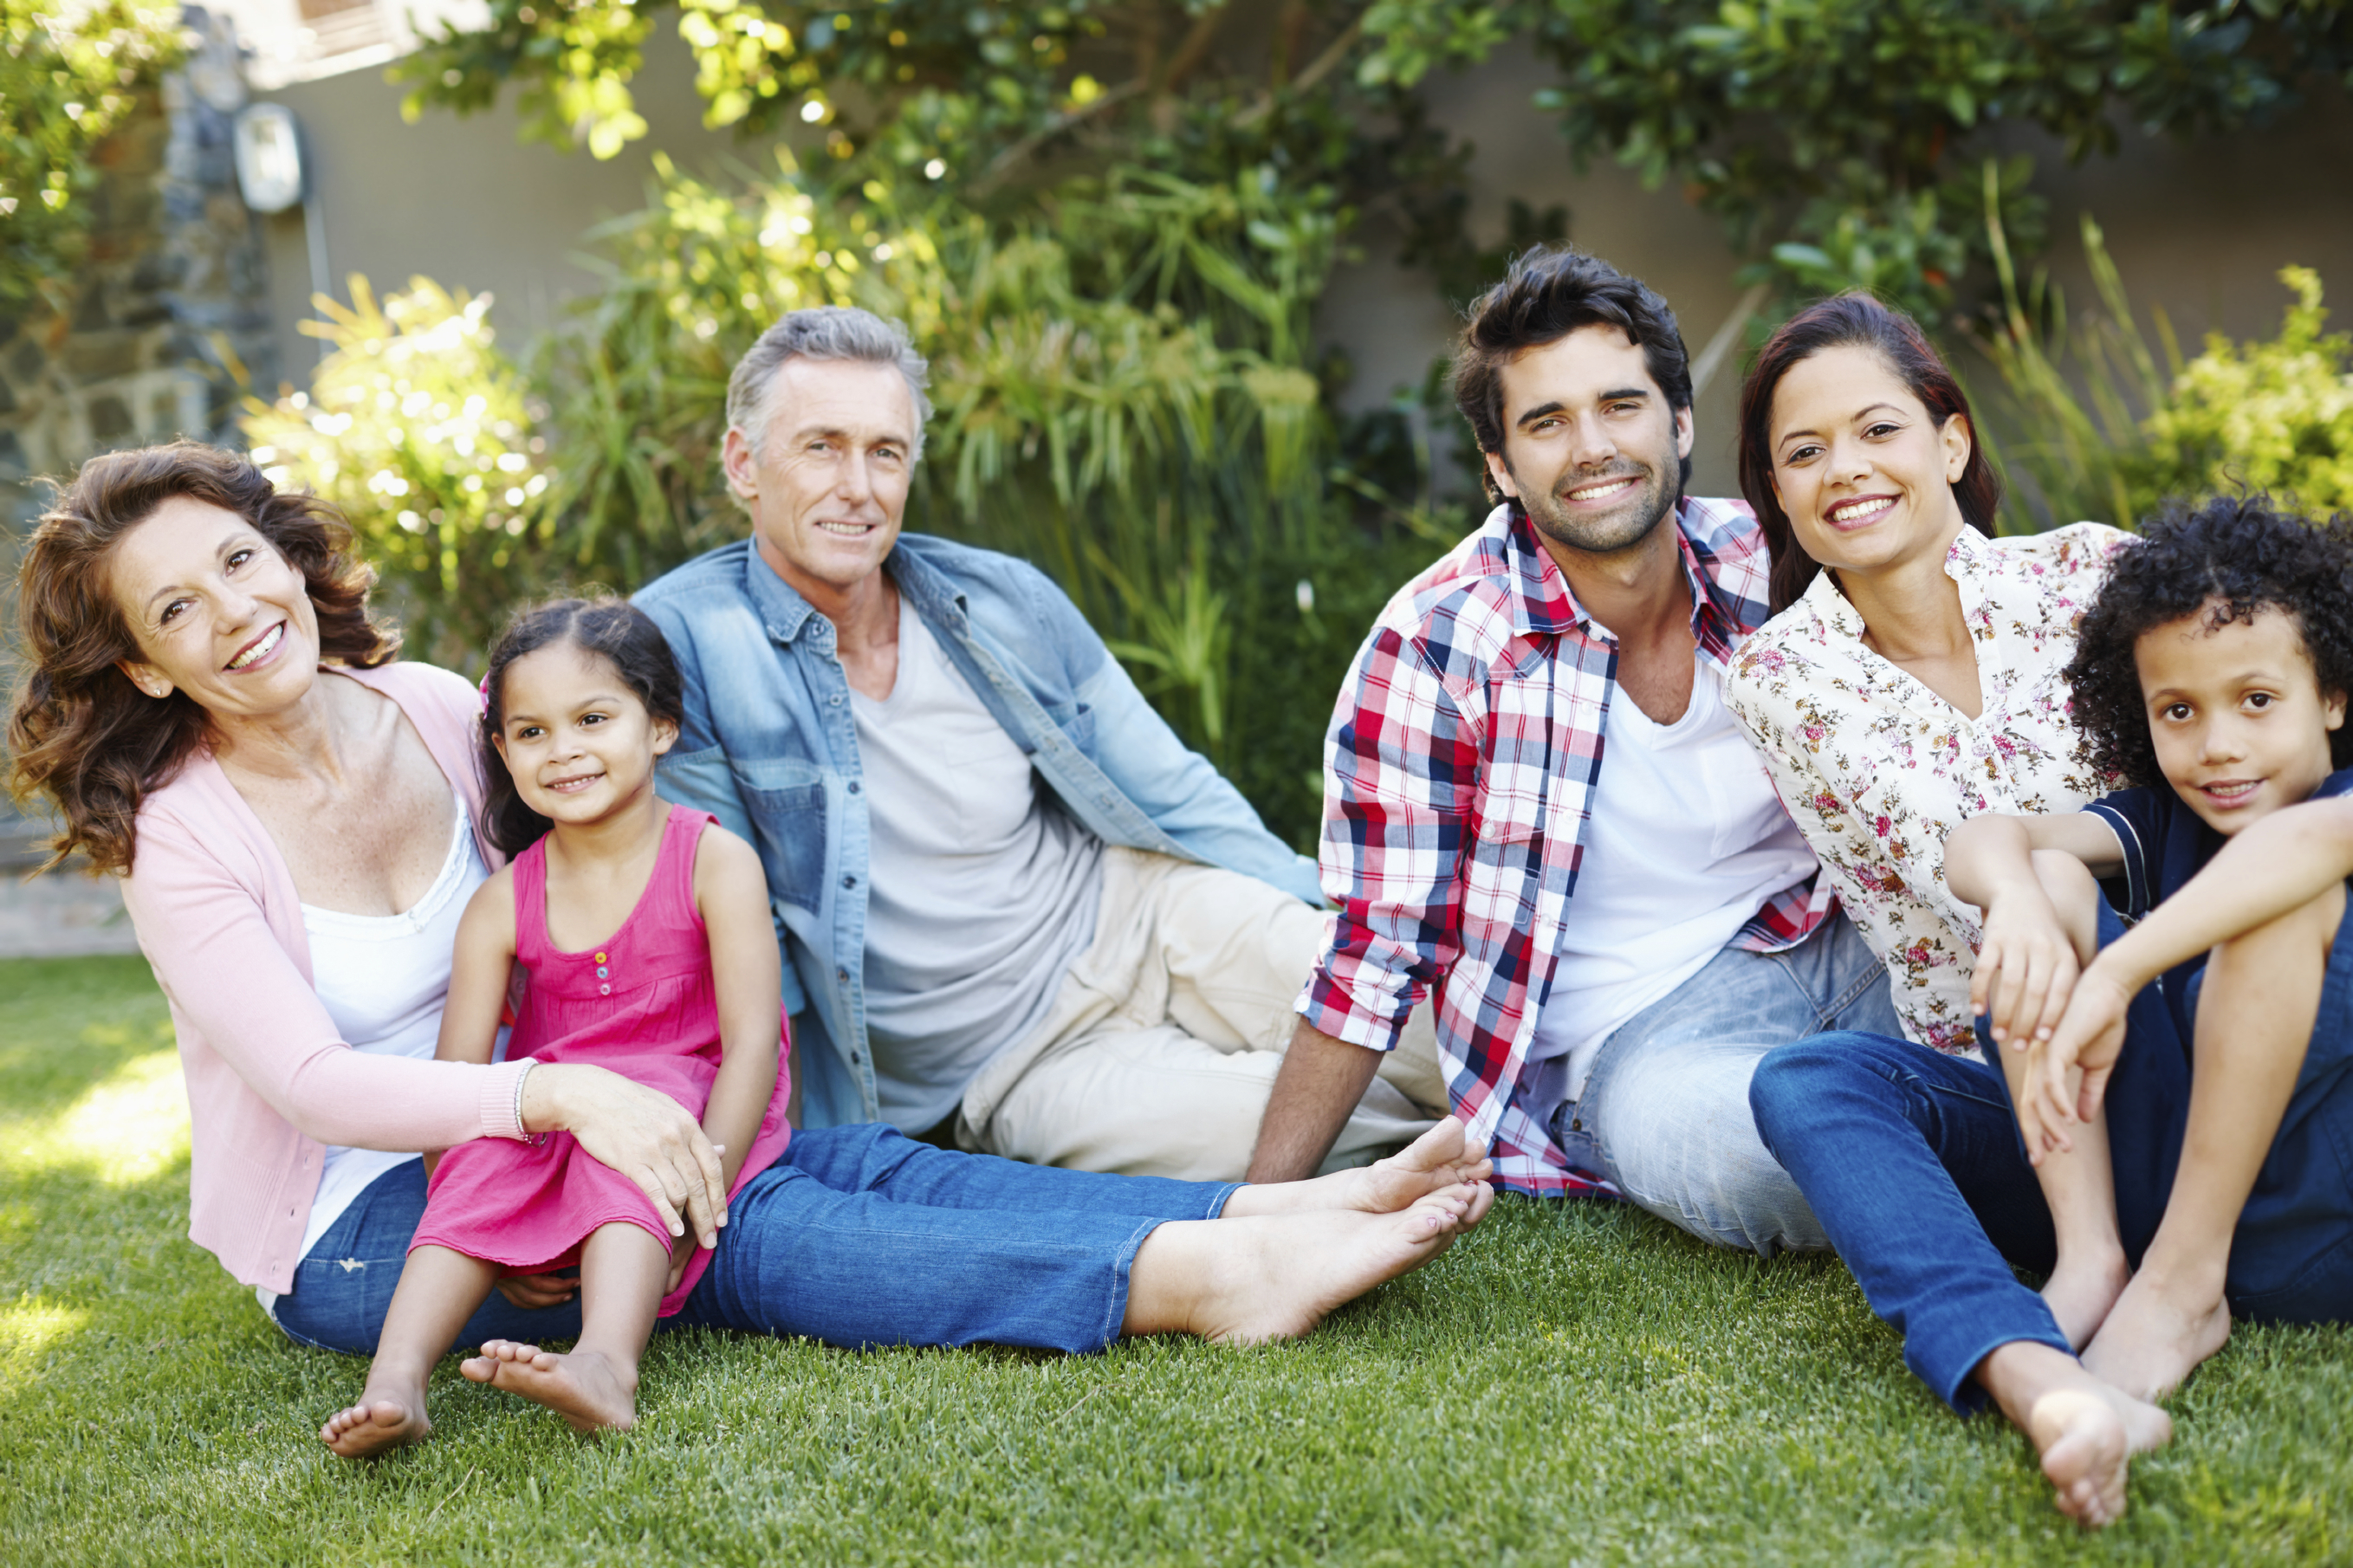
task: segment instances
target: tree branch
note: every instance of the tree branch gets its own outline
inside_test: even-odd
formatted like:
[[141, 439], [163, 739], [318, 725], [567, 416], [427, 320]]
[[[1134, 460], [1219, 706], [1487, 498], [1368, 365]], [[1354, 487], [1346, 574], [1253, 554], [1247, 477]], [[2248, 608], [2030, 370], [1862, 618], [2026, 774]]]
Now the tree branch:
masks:
[[[1311, 63], [1285, 86], [1283, 92], [1295, 95], [1309, 90], [1339, 66], [1362, 36], [1363, 19], [1361, 15], [1325, 47]], [[1236, 118], [1235, 124], [1239, 127], [1253, 124], [1271, 112], [1278, 96], [1271, 91]]]

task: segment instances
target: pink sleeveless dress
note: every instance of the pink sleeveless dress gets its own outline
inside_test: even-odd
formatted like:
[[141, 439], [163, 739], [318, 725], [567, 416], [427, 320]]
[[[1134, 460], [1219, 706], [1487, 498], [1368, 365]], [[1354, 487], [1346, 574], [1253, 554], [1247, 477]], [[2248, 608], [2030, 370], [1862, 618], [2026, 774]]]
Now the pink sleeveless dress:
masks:
[[[669, 1095], [700, 1120], [723, 1058], [708, 939], [691, 892], [695, 849], [711, 815], [672, 805], [648, 887], [621, 929], [592, 952], [565, 952], [554, 948], [547, 932], [544, 838], [514, 860], [516, 961], [530, 976], [526, 996], [510, 1040], [509, 1058], [596, 1065]], [[608, 1222], [636, 1223], [666, 1245], [671, 1242], [653, 1205], [636, 1184], [581, 1151], [571, 1133], [558, 1131], [530, 1143], [481, 1137], [448, 1151], [429, 1182], [427, 1205], [410, 1246], [438, 1245], [526, 1275], [575, 1265], [587, 1235]], [[782, 1154], [789, 1139], [788, 1028], [780, 1005], [780, 1057], [775, 1090], [729, 1197]], [[659, 1305], [660, 1316], [677, 1312], [709, 1263], [710, 1251], [697, 1247], [679, 1285]]]

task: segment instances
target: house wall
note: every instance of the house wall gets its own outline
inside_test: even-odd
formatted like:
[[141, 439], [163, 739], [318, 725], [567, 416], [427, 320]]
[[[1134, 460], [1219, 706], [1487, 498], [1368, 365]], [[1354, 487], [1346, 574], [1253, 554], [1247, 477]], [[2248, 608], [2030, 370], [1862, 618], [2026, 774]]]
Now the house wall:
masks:
[[410, 125], [400, 115], [401, 93], [377, 68], [287, 85], [257, 95], [290, 108], [301, 126], [326, 258], [325, 279], [314, 279], [305, 212], [298, 207], [265, 219], [273, 321], [283, 374], [300, 383], [322, 355], [320, 344], [297, 331], [320, 288], [348, 302], [348, 274], [364, 273], [379, 294], [399, 289], [419, 273], [448, 288], [494, 293], [491, 322], [510, 351], [561, 321], [565, 301], [597, 292], [598, 277], [580, 263], [584, 234], [599, 222], [645, 206], [658, 149], [689, 172], [717, 175], [730, 163], [755, 167], [769, 156], [764, 148], [702, 127], [689, 54], [665, 26], [649, 49], [649, 65], [631, 86], [651, 132], [610, 161], [518, 138], [522, 122], [512, 90], [490, 111], [465, 118], [435, 110]]
[[[411, 126], [398, 117], [399, 92], [371, 70], [289, 86], [263, 95], [285, 103], [302, 120], [319, 174], [334, 292], [353, 268], [387, 289], [417, 273], [498, 296], [493, 316], [511, 347], [559, 321], [565, 300], [597, 287], [576, 257], [588, 226], [643, 205], [655, 146], [698, 173], [761, 163], [763, 149], [702, 129], [687, 54], [663, 28], [633, 89], [653, 133], [611, 162], [516, 140], [513, 103], [467, 120], [436, 110]], [[2353, 184], [2324, 174], [2353, 166], [2353, 109], [2334, 90], [2270, 131], [2185, 146], [2127, 130], [2120, 153], [2069, 168], [2057, 146], [2032, 135], [2010, 135], [2001, 150], [2038, 153], [2038, 187], [2051, 202], [2051, 268], [2073, 300], [2092, 299], [2076, 237], [2080, 211], [2097, 216], [2137, 305], [2164, 310], [2189, 349], [2210, 329], [2243, 337], [2274, 331], [2285, 298], [2273, 274], [2289, 260], [2311, 265], [2353, 299]], [[1471, 224], [1484, 244], [1499, 238], [1507, 200], [1568, 206], [1571, 237], [1653, 284], [1674, 304], [1694, 355], [1736, 306], [1736, 262], [1714, 221], [1672, 190], [1651, 191], [1607, 160], [1577, 172], [1553, 121], [1530, 102], [1556, 77], [1540, 60], [1505, 51], [1475, 69], [1434, 78], [1428, 86], [1435, 121], [1473, 142]], [[1373, 223], [1358, 237], [1366, 259], [1340, 268], [1320, 313], [1321, 331], [1356, 366], [1344, 401], [1357, 409], [1383, 405], [1446, 351], [1453, 317], [1424, 276], [1394, 265], [1395, 237]], [[265, 220], [280, 362], [291, 375], [316, 360], [317, 347], [294, 334], [312, 289], [300, 215]], [[1733, 487], [1730, 432], [1740, 361], [1736, 354], [1700, 399], [1694, 483], [1715, 492]]]

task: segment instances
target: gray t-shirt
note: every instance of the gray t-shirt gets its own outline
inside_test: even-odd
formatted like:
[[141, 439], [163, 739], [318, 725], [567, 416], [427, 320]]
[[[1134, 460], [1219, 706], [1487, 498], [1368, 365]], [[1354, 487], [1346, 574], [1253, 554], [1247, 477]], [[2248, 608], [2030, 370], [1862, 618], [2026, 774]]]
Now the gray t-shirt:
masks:
[[897, 677], [891, 695], [879, 702], [852, 692], [852, 707], [871, 826], [864, 985], [881, 1116], [905, 1131], [922, 1131], [952, 1113], [981, 1065], [1041, 1024], [1070, 966], [1093, 939], [1102, 888], [1103, 841], [1069, 817], [902, 594]]

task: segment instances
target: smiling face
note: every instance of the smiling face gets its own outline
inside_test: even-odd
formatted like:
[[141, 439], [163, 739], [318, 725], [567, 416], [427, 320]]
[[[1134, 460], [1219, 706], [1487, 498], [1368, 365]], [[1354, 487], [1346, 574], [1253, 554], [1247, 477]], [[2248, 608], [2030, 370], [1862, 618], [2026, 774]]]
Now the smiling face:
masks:
[[2332, 771], [2330, 734], [2345, 722], [2347, 693], [2322, 693], [2299, 626], [2293, 616], [2274, 607], [2259, 608], [2251, 617], [2213, 626], [2211, 606], [2189, 617], [2155, 627], [2136, 640], [2135, 658], [2144, 695], [2153, 750], [2167, 781], [2204, 822], [2228, 837], [2277, 809], [2308, 798]]
[[609, 658], [561, 639], [517, 658], [506, 666], [501, 679], [501, 725], [493, 741], [526, 806], [556, 823], [586, 826], [644, 801], [651, 791], [655, 760], [670, 750], [678, 735], [675, 722], [653, 717]]
[[319, 658], [318, 620], [303, 576], [252, 524], [236, 512], [185, 496], [174, 496], [115, 542], [109, 562], [108, 586], [137, 646], [138, 657], [119, 666], [140, 689], [157, 699], [181, 689], [216, 720], [259, 717], [283, 712], [303, 699], [315, 684]]
[[1691, 411], [1673, 408], [1651, 377], [1641, 348], [1620, 327], [1596, 322], [1515, 355], [1501, 368], [1504, 451], [1486, 454], [1489, 471], [1504, 493], [1519, 499], [1536, 530], [1553, 545], [1592, 555], [1620, 552], [1641, 543], [1673, 509], [1680, 496], [1680, 468], [1694, 441]]
[[1909, 563], [1929, 554], [1940, 562], [1966, 521], [1952, 487], [1966, 470], [1972, 447], [1968, 420], [1957, 413], [1939, 424], [1880, 353], [1862, 346], [1842, 345], [1821, 351], [1790, 367], [1774, 389], [1769, 426], [1774, 489], [1800, 547], [1818, 563], [1833, 570], [1871, 573]]
[[754, 548], [779, 576], [823, 610], [878, 571], [897, 538], [912, 478], [917, 426], [914, 404], [904, 377], [893, 363], [792, 358], [780, 366], [762, 408], [766, 426], [755, 453], [744, 430], [727, 431], [724, 463], [731, 487], [753, 515]]

